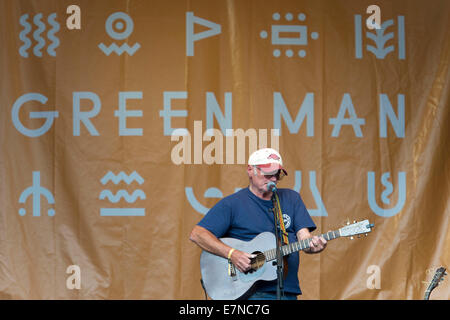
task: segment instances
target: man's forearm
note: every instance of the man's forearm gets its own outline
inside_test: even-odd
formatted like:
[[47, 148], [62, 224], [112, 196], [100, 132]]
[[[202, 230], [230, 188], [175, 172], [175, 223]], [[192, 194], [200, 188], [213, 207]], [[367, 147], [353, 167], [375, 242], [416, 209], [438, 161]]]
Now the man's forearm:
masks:
[[211, 232], [204, 228], [199, 226], [195, 226], [190, 235], [190, 240], [197, 244], [202, 249], [217, 255], [227, 258], [229, 252], [232, 248], [221, 241], [211, 233]]

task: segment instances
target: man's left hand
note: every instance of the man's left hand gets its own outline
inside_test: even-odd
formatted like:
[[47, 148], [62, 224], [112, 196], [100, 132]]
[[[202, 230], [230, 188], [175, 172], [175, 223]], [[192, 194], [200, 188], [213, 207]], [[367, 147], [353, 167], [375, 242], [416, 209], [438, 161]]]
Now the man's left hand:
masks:
[[320, 252], [324, 250], [327, 244], [327, 242], [323, 237], [313, 236], [314, 237], [310, 238], [310, 247], [308, 251], [305, 251], [311, 253], [316, 253]]

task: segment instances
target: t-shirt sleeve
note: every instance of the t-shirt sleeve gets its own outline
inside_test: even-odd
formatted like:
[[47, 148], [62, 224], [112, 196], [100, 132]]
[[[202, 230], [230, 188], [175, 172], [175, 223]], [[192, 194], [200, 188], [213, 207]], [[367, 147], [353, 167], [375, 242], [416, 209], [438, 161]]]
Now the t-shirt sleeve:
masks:
[[231, 209], [224, 199], [220, 200], [214, 207], [209, 210], [205, 216], [197, 225], [203, 227], [212, 233], [218, 238], [223, 237], [229, 228], [231, 224], [232, 219], [231, 217], [232, 213]]
[[294, 226], [296, 234], [300, 229], [304, 228], [308, 228], [310, 232], [314, 231], [316, 228], [316, 226], [310, 215], [307, 210], [303, 201], [301, 197], [298, 193], [294, 191], [295, 196], [294, 212], [295, 210]]

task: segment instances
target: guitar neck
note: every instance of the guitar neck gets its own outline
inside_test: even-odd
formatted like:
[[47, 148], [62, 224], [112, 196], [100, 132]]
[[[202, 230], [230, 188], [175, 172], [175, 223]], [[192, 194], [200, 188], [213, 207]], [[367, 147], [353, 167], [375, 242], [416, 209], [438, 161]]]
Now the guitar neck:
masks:
[[[310, 248], [310, 239], [305, 239], [300, 241], [291, 243], [283, 246], [282, 245], [281, 249], [283, 256], [285, 256], [292, 253]], [[324, 234], [319, 235], [324, 238], [328, 241], [336, 239], [340, 237], [340, 234], [338, 230], [334, 231], [330, 231]], [[264, 254], [266, 258], [266, 261], [271, 261], [276, 259], [276, 249], [270, 249], [272, 250], [265, 251]]]
[[430, 295], [433, 290], [438, 286], [440, 281], [444, 279], [442, 278], [446, 275], [445, 271], [447, 270], [443, 267], [441, 267], [436, 270], [432, 280], [431, 281], [425, 293], [424, 300], [429, 300]]

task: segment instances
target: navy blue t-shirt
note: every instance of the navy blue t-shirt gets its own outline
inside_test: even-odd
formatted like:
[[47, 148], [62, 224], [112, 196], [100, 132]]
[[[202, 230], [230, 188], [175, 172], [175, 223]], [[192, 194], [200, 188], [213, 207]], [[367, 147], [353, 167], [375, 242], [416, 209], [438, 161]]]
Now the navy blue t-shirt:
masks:
[[[271, 200], [263, 200], [252, 193], [248, 187], [237, 192], [222, 199], [212, 208], [208, 212], [198, 225], [207, 229], [218, 238], [229, 237], [245, 241], [250, 241], [259, 234], [267, 231], [275, 233], [274, 221], [272, 209], [273, 205]], [[307, 228], [311, 231], [315, 230], [316, 226], [310, 216], [299, 194], [291, 189], [278, 189], [277, 191], [280, 201], [285, 227], [288, 234], [289, 243], [298, 241], [296, 234], [301, 228]], [[299, 252], [291, 253], [287, 258], [288, 264], [288, 273], [284, 282], [284, 291], [296, 294], [301, 294], [298, 278], [299, 256]], [[263, 291], [276, 291], [277, 282], [275, 281], [264, 282], [258, 290]]]

